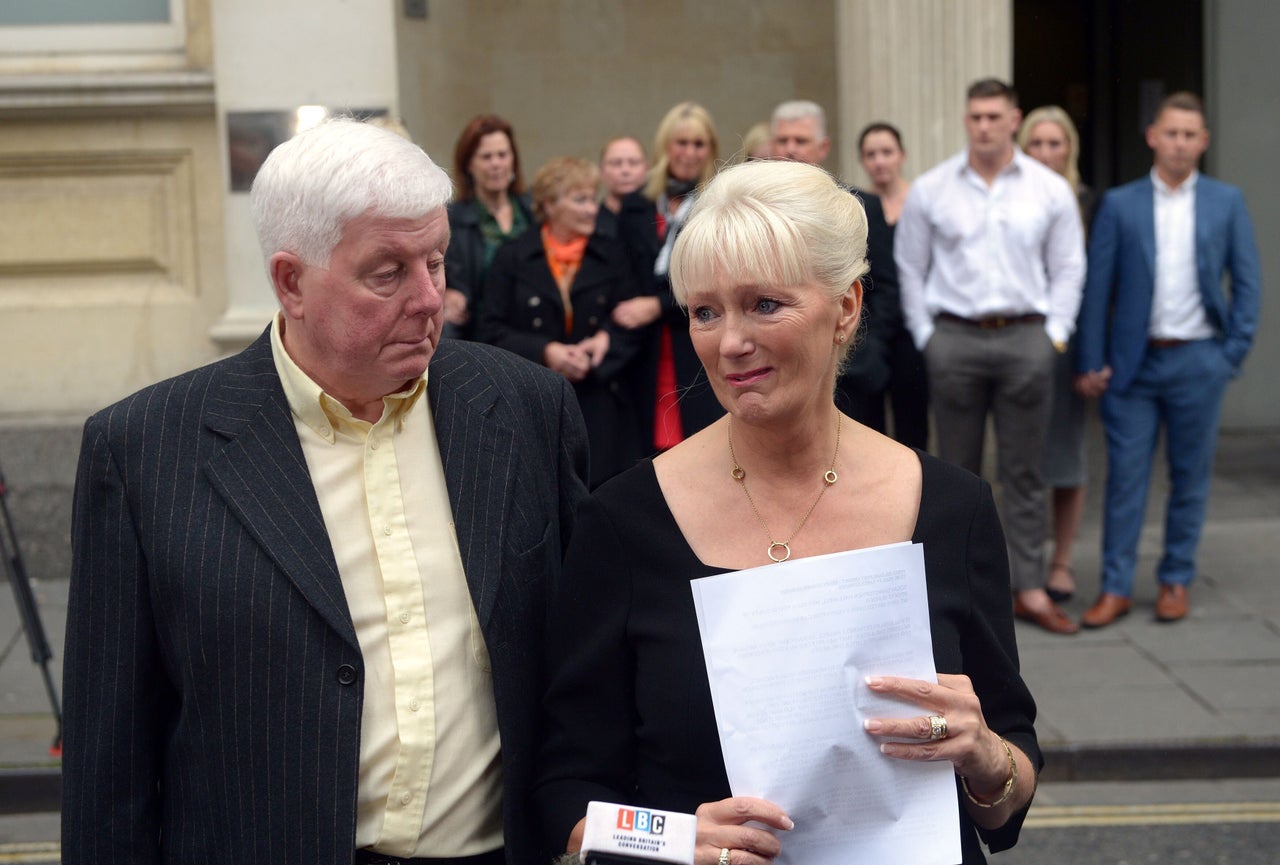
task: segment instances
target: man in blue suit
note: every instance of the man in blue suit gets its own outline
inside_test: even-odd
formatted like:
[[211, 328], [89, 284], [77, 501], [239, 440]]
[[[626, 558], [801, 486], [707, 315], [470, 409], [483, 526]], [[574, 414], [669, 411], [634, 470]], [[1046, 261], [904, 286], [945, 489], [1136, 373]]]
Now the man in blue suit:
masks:
[[[1195, 576], [1195, 556], [1205, 513], [1221, 403], [1228, 381], [1237, 374], [1254, 338], [1259, 309], [1260, 271], [1252, 224], [1240, 190], [1199, 174], [1196, 167], [1209, 142], [1201, 100], [1188, 92], [1165, 97], [1145, 137], [1155, 156], [1151, 174], [1107, 193], [1093, 224], [1088, 253], [1088, 271], [1078, 326], [1077, 389], [1086, 396], [1101, 397], [1100, 410], [1107, 437], [1108, 471], [1105, 497], [1101, 596], [1082, 618], [1084, 627], [1103, 627], [1128, 613], [1150, 475], [1160, 426], [1165, 428], [1171, 486], [1166, 515], [1164, 553], [1156, 571], [1160, 589], [1155, 611], [1157, 621], [1177, 621], [1189, 612], [1187, 588]], [[1230, 276], [1230, 298], [1223, 291], [1223, 274]]]

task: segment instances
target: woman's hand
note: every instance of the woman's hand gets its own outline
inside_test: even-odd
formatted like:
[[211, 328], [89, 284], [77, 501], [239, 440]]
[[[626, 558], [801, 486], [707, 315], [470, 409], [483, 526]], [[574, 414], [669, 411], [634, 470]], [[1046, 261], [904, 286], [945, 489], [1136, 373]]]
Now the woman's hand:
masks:
[[[727, 849], [730, 865], [769, 865], [780, 851], [781, 845], [777, 837], [769, 831], [745, 824], [752, 821], [785, 831], [793, 828], [794, 824], [781, 808], [763, 799], [751, 797], [732, 797], [715, 802], [702, 804], [696, 811], [697, 823], [695, 854], [695, 865], [720, 865], [722, 852]], [[574, 854], [581, 850], [586, 820], [582, 818], [573, 828], [565, 850]]]
[[[981, 825], [993, 828], [1003, 824], [1011, 813], [1026, 804], [1034, 791], [1034, 770], [1025, 754], [1011, 746], [1008, 752], [1004, 740], [987, 726], [979, 700], [968, 677], [963, 675], [939, 674], [937, 685], [925, 681], [895, 677], [868, 677], [867, 684], [872, 691], [913, 703], [924, 710], [921, 714], [905, 718], [869, 718], [864, 721], [864, 729], [873, 736], [909, 741], [885, 741], [881, 746], [882, 753], [894, 758], [919, 761], [951, 760], [957, 774], [964, 779], [970, 795], [984, 805], [967, 804], [970, 815]], [[1011, 776], [1009, 758], [1012, 753], [1016, 765], [1015, 782], [1009, 796], [996, 807], [984, 806], [1000, 799]], [[936, 737], [932, 716], [941, 717], [945, 735]]]
[[578, 345], [569, 345], [558, 342], [550, 342], [545, 347], [543, 353], [543, 361], [546, 366], [572, 382], [578, 382], [584, 379], [591, 369], [591, 362], [590, 355]]
[[587, 353], [592, 368], [598, 367], [608, 353], [610, 342], [610, 337], [608, 332], [602, 329], [598, 331], [592, 336], [579, 342], [577, 346]]
[[728, 858], [731, 865], [769, 865], [780, 851], [780, 840], [772, 833], [758, 827], [746, 825], [750, 820], [780, 830], [790, 830], [794, 824], [784, 811], [776, 805], [763, 799], [751, 797], [731, 797], [720, 801], [702, 804], [695, 813], [698, 821], [695, 854], [695, 865], [720, 865], [722, 850], [729, 850]]
[[1106, 391], [1112, 372], [1110, 367], [1106, 366], [1100, 370], [1083, 373], [1076, 375], [1073, 382], [1074, 388], [1079, 395], [1086, 398], [1098, 398]]
[[661, 314], [661, 302], [656, 296], [641, 296], [619, 302], [614, 308], [612, 315], [613, 321], [620, 326], [630, 330], [645, 326], [657, 320]]
[[457, 289], [446, 288], [443, 300], [445, 322], [459, 326], [464, 325], [470, 320], [467, 296]]

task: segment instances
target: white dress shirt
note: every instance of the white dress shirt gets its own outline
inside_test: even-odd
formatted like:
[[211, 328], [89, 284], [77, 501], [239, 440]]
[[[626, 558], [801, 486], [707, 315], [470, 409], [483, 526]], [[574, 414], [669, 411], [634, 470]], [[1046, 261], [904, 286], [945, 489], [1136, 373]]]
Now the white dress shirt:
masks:
[[1197, 172], [1193, 171], [1190, 176], [1175, 188], [1168, 186], [1153, 168], [1151, 175], [1153, 185], [1155, 242], [1156, 254], [1154, 287], [1148, 333], [1152, 339], [1198, 340], [1213, 337], [1214, 330], [1207, 317], [1198, 279], [1195, 249], [1195, 211]]
[[967, 149], [930, 170], [911, 185], [896, 231], [895, 248], [904, 318], [918, 348], [923, 349], [934, 331], [934, 317], [943, 312], [970, 319], [1037, 314], [1046, 316], [1045, 331], [1054, 342], [1065, 342], [1074, 331], [1085, 274], [1083, 227], [1075, 194], [1065, 179], [1015, 148], [1013, 158], [990, 185], [970, 166]]

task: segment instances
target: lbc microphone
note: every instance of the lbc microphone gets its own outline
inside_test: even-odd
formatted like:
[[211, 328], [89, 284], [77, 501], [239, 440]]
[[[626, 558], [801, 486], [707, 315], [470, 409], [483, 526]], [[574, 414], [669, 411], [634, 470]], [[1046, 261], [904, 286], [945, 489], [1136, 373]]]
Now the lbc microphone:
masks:
[[594, 801], [589, 803], [580, 857], [584, 865], [694, 865], [697, 819], [694, 815]]

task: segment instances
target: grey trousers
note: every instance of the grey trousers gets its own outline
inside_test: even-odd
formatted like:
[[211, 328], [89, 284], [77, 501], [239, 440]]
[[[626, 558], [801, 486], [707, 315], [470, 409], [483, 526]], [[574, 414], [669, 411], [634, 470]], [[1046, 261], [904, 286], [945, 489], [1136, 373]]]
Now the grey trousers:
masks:
[[1040, 471], [1052, 405], [1052, 381], [1055, 350], [1041, 323], [1020, 323], [993, 330], [940, 318], [925, 350], [939, 456], [980, 475], [987, 416], [992, 415], [996, 436], [997, 478], [1001, 492], [1001, 507], [1009, 554], [1012, 588], [1016, 591], [1041, 588], [1046, 584], [1043, 559], [1047, 525], [1047, 495]]

